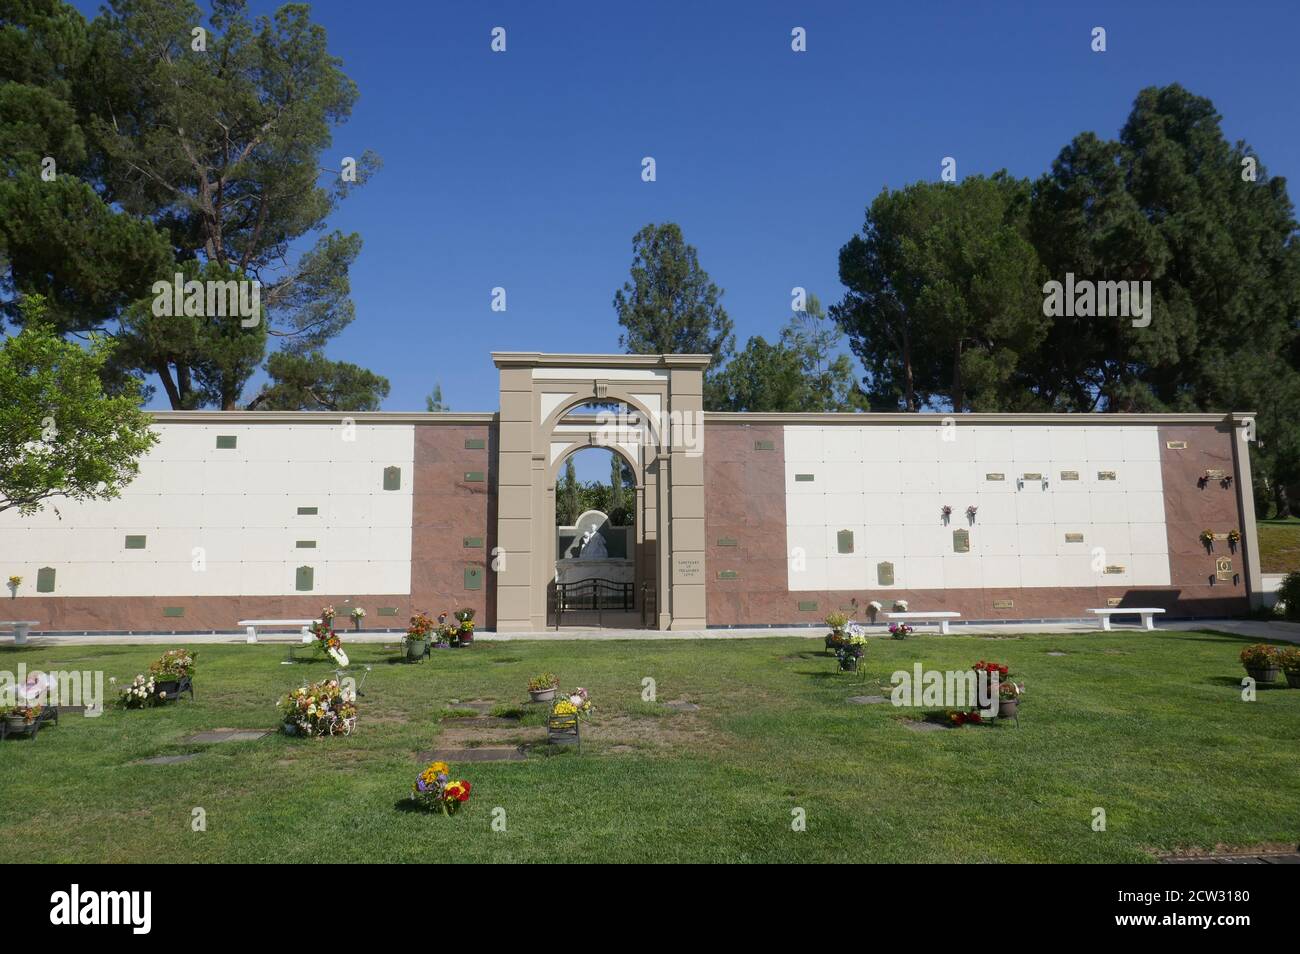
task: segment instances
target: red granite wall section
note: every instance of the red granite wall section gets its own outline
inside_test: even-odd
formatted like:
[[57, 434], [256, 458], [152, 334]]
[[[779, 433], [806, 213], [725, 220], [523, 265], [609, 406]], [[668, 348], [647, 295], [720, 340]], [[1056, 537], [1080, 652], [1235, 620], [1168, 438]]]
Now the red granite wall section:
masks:
[[[833, 609], [852, 611], [854, 598], [861, 608], [874, 598], [888, 606], [893, 599], [907, 599], [912, 609], [955, 610], [968, 619], [1079, 618], [1089, 607], [1105, 607], [1109, 598], [1120, 598], [1123, 605], [1165, 607], [1169, 616], [1229, 616], [1247, 611], [1242, 554], [1221, 541], [1210, 554], [1198, 540], [1202, 528], [1224, 533], [1241, 527], [1235, 488], [1223, 488], [1217, 480], [1198, 488], [1198, 480], [1207, 469], [1222, 470], [1236, 479], [1228, 430], [1205, 425], [1161, 426], [1159, 434], [1171, 567], [1170, 587], [1093, 587], [848, 591], [789, 591], [786, 558], [783, 428], [777, 425], [710, 424], [705, 445], [706, 541], [708, 548], [708, 623], [713, 626], [728, 626], [818, 623]], [[1215, 556], [1230, 555], [1238, 572], [1236, 581], [1210, 583], [1215, 571]], [[1169, 450], [1166, 441], [1186, 440], [1187, 450]], [[1013, 608], [995, 608], [994, 602], [1013, 599]], [[736, 571], [737, 579], [719, 579], [720, 571]], [[718, 546], [719, 538], [735, 539], [737, 546]], [[772, 450], [756, 449], [760, 441], [771, 442]], [[816, 603], [816, 609], [800, 610], [799, 603]]]
[[[467, 606], [475, 608], [480, 629], [495, 627], [495, 577], [489, 565], [496, 537], [496, 425], [415, 424], [411, 585], [409, 594], [312, 593], [277, 596], [72, 597], [28, 596], [0, 600], [0, 618], [40, 620], [39, 631], [182, 632], [235, 630], [238, 619], [314, 618], [323, 605], [332, 604], [340, 611], [339, 629], [350, 630], [343, 601], [347, 598], [367, 609], [366, 629], [404, 628], [415, 611], [448, 612]], [[467, 566], [479, 567], [483, 584], [480, 590], [466, 590], [464, 572]], [[164, 617], [164, 607], [184, 607], [182, 618]], [[482, 547], [465, 547], [464, 537], [482, 538]], [[483, 482], [465, 480], [470, 472], [482, 472]], [[397, 609], [395, 616], [379, 616], [380, 607]], [[483, 441], [482, 449], [466, 448], [466, 441]]]
[[[417, 425], [415, 432], [415, 479], [413, 490], [412, 570], [410, 612], [425, 611], [435, 616], [463, 607], [474, 607], [479, 628], [495, 628], [495, 575], [491, 569], [491, 553], [496, 544], [497, 431], [494, 425]], [[481, 589], [466, 589], [465, 569], [472, 566], [480, 569]], [[482, 546], [465, 546], [466, 538], [481, 538]], [[482, 473], [483, 481], [467, 480], [470, 473]], [[465, 447], [471, 442], [483, 442], [482, 449]]]

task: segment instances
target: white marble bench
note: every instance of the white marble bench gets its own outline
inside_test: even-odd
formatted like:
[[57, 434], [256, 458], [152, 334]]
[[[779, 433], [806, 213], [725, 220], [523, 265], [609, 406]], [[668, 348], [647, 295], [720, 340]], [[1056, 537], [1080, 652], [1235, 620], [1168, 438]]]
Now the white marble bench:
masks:
[[281, 620], [244, 620], [238, 621], [237, 625], [245, 628], [246, 634], [246, 643], [251, 644], [257, 643], [257, 631], [259, 627], [269, 627], [273, 626], [282, 627], [296, 626], [300, 628], [303, 643], [311, 642], [312, 637], [309, 627], [320, 621], [313, 619], [283, 619]]
[[1116, 607], [1103, 609], [1097, 608], [1088, 609], [1089, 612], [1101, 618], [1103, 631], [1111, 631], [1111, 617], [1117, 615], [1135, 615], [1140, 616], [1142, 624], [1146, 630], [1154, 630], [1154, 615], [1167, 612], [1162, 608]]
[[961, 613], [953, 611], [912, 612], [887, 612], [883, 614], [887, 619], [894, 620], [924, 622], [931, 621], [939, 623], [940, 634], [949, 634], [949, 620], [960, 618]]
[[5, 628], [12, 629], [16, 646], [26, 645], [29, 631], [31, 627], [40, 625], [40, 621], [30, 620], [0, 620], [0, 628]]

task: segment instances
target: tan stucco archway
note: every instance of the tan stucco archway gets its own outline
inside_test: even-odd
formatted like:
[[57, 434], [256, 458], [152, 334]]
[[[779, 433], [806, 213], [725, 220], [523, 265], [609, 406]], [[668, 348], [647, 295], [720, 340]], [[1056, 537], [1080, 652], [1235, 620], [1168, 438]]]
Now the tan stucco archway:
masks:
[[500, 373], [497, 592], [497, 629], [502, 632], [541, 631], [547, 626], [547, 589], [554, 573], [553, 543], [555, 464], [576, 446], [605, 444], [601, 434], [589, 432], [585, 438], [562, 420], [570, 409], [592, 402], [620, 402], [637, 411], [647, 425], [639, 438], [619, 451], [632, 460], [637, 477], [637, 577], [654, 586], [653, 625], [660, 629], [702, 629], [705, 625], [705, 577], [702, 398], [703, 372], [711, 358], [706, 355], [556, 355], [506, 352], [492, 354]]

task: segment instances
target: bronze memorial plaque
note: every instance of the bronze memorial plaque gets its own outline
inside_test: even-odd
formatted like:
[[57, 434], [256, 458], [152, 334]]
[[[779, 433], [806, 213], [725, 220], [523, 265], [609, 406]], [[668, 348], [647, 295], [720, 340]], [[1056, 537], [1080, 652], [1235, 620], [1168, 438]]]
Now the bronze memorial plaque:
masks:
[[893, 585], [895, 581], [894, 570], [894, 564], [891, 562], [881, 562], [877, 564], [877, 573], [878, 585], [887, 586]]
[[986, 473], [986, 481], [1005, 481], [1005, 474], [1001, 473]]
[[1110, 575], [1116, 575], [1125, 573], [1126, 569], [1125, 565], [1110, 565], [1105, 567], [1104, 573]]
[[1080, 543], [1084, 542], [1084, 534], [1080, 532], [1067, 532], [1065, 535], [1065, 542], [1070, 543]]
[[1183, 440], [1171, 440], [1166, 442], [1167, 449], [1178, 450], [1185, 450], [1188, 446], [1187, 442]]
[[1063, 481], [1079, 481], [1080, 476], [1078, 471], [1061, 471], [1060, 478]]
[[1204, 475], [1207, 479], [1214, 480], [1222, 480], [1226, 477], [1226, 472], [1220, 469], [1207, 469]]
[[1116, 480], [1116, 471], [1099, 471], [1096, 478], [1100, 481], [1112, 481]]
[[954, 552], [961, 553], [969, 552], [970, 548], [970, 537], [969, 532], [965, 529], [953, 530], [953, 548]]
[[1109, 597], [1106, 602], [1108, 608], [1116, 608], [1121, 606], [1123, 599], [1122, 597]]
[[1042, 472], [1033, 472], [1031, 473], [1025, 473], [1021, 476], [1023, 480], [1042, 481]]
[[1231, 581], [1233, 578], [1233, 566], [1231, 558], [1225, 557], [1220, 557], [1216, 559], [1216, 577], [1218, 581]]
[[1008, 599], [997, 599], [993, 601], [993, 609], [1014, 609], [1014, 600]]

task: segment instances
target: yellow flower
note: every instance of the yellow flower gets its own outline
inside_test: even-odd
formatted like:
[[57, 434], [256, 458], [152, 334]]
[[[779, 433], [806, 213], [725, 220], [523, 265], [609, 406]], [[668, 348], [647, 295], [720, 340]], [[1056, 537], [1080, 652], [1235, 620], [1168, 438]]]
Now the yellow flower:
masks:
[[436, 761], [429, 766], [427, 771], [431, 772], [434, 776], [441, 773], [449, 773], [449, 764], [443, 761]]

